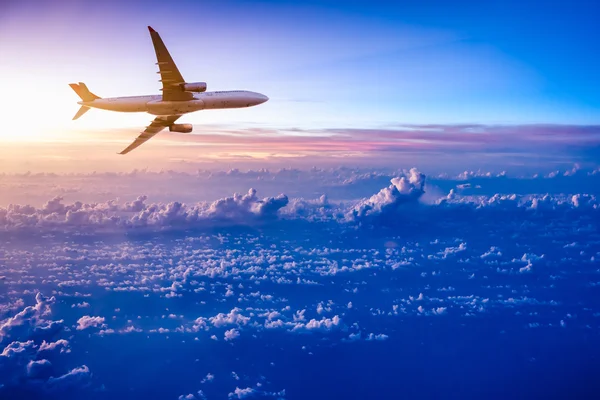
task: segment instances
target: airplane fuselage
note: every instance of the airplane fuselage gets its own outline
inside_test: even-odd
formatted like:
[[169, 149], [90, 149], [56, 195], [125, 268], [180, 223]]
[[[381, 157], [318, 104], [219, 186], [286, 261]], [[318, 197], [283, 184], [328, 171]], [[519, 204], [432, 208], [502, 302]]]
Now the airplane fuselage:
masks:
[[183, 114], [209, 109], [245, 108], [261, 104], [267, 101], [268, 97], [259, 93], [241, 90], [207, 92], [207, 82], [189, 82], [184, 79], [177, 67], [160, 36], [152, 27], [148, 26], [154, 48], [162, 86], [162, 95], [151, 95], [103, 98], [91, 92], [84, 82], [68, 84], [80, 98], [80, 108], [73, 118], [74, 121], [79, 118], [92, 108], [118, 112], [145, 112], [156, 116], [153, 120], [135, 139], [132, 143], [118, 154], [127, 154], [147, 141], [163, 130], [168, 128], [170, 132], [189, 133], [193, 131], [193, 125], [188, 123], [176, 123]]
[[123, 112], [146, 112], [150, 114], [159, 116], [168, 115], [179, 115], [207, 109], [245, 108], [261, 104], [268, 100], [268, 97], [256, 92], [236, 90], [234, 91], [220, 91], [196, 93], [193, 94], [193, 99], [188, 101], [163, 101], [162, 95], [129, 96], [125, 97], [103, 98], [96, 99], [92, 101], [83, 101], [77, 103], [88, 107], [112, 111]]

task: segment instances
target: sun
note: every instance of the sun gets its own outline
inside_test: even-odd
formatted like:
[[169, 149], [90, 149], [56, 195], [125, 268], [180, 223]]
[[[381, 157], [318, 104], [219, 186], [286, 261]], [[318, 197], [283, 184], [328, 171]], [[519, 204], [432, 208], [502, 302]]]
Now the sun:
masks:
[[[40, 143], [74, 141], [85, 140], [86, 135], [78, 135], [82, 132], [106, 129], [119, 129], [144, 126], [152, 119], [147, 116], [135, 116], [125, 113], [111, 113], [100, 110], [93, 110], [77, 121], [72, 121], [73, 117], [80, 107], [76, 102], [80, 100], [65, 82], [54, 82], [45, 86], [36, 85], [37, 90], [29, 89], [27, 84], [7, 85], [6, 90], [0, 98], [0, 108], [3, 112], [3, 120], [0, 129], [0, 143], [31, 142]], [[39, 93], [48, 93], [48, 96], [38, 96]]]
[[0, 107], [3, 111], [4, 116], [0, 133], [0, 141], [7, 142], [45, 141], [53, 138], [66, 128], [70, 118], [66, 115], [69, 109], [67, 100], [59, 95], [38, 96], [42, 93], [53, 93], [40, 87], [37, 91], [32, 91], [22, 85], [18, 87], [9, 84], [0, 101]]

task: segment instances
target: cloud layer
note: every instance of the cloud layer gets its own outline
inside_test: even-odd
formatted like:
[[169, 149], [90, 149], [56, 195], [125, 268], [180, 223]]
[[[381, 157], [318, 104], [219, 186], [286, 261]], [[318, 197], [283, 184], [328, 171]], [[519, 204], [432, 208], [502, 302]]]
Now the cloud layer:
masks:
[[44, 397], [44, 392], [60, 393], [85, 388], [90, 384], [91, 374], [89, 368], [85, 365], [63, 372], [45, 357], [51, 357], [53, 353], [62, 353], [69, 352], [69, 341], [65, 339], [51, 340], [65, 329], [63, 320], [51, 320], [51, 306], [57, 300], [53, 297], [47, 298], [38, 292], [35, 297], [36, 305], [28, 306], [14, 315], [0, 322], [0, 348], [4, 348], [0, 354], [0, 390], [8, 390], [17, 393], [21, 390], [32, 391]]
[[[252, 226], [282, 220], [320, 221], [325, 222], [395, 225], [434, 215], [439, 218], [457, 218], [461, 214], [499, 211], [533, 215], [544, 213], [573, 213], [598, 212], [598, 201], [597, 196], [585, 193], [528, 195], [518, 194], [468, 195], [469, 191], [476, 194], [479, 184], [487, 184], [482, 180], [495, 180], [502, 185], [506, 179], [503, 174], [496, 178], [465, 171], [461, 179], [470, 179], [478, 184], [465, 184], [437, 179], [439, 183], [452, 188], [445, 195], [435, 186], [426, 186], [426, 176], [414, 167], [390, 179], [390, 184], [371, 196], [362, 200], [330, 202], [325, 194], [314, 200], [298, 198], [290, 200], [287, 195], [259, 198], [256, 190], [250, 189], [245, 195], [237, 194], [214, 201], [187, 204], [179, 201], [161, 202], [151, 202], [148, 196], [140, 193], [135, 200], [122, 203], [117, 200], [109, 200], [102, 202], [88, 202], [78, 201], [67, 203], [62, 196], [55, 197], [39, 207], [22, 204], [12, 204], [5, 208], [0, 208], [0, 231], [51, 230], [64, 232], [85, 231], [89, 233], [130, 230], [183, 230], [228, 225]], [[371, 179], [377, 182], [385, 182], [386, 175], [357, 176], [342, 185], [352, 185]], [[575, 180], [581, 175], [575, 168], [572, 173], [561, 178]], [[255, 174], [245, 173], [242, 182], [252, 179]], [[544, 179], [551, 183], [559, 178], [555, 176]], [[591, 179], [597, 177], [588, 173], [585, 177]], [[299, 175], [291, 169], [288, 174]], [[431, 194], [426, 191], [427, 187], [432, 190]]]
[[[127, 157], [115, 158], [113, 153], [130, 142], [135, 135], [134, 131], [117, 131], [77, 132], [67, 139], [54, 143], [29, 144], [25, 147], [12, 144], [0, 147], [0, 159], [5, 159], [8, 171], [19, 172], [31, 171], [32, 165], [23, 161], [23, 151], [36, 158], [35, 171], [47, 171], [71, 173], [84, 171], [115, 172], [148, 167], [162, 169], [192, 170], [199, 168], [223, 168], [225, 164], [241, 168], [288, 167], [309, 168], [315, 165], [330, 167], [349, 166], [372, 166], [394, 168], [400, 157], [404, 162], [424, 168], [434, 169], [491, 167], [496, 168], [509, 165], [517, 165], [523, 168], [539, 167], [548, 168], [560, 163], [597, 164], [600, 148], [600, 125], [492, 125], [470, 124], [440, 125], [401, 125], [364, 129], [343, 127], [318, 129], [276, 128], [269, 127], [240, 129], [227, 126], [197, 126], [194, 134], [179, 134], [159, 135], [140, 150]], [[89, 153], [90, 145], [98, 151]]]

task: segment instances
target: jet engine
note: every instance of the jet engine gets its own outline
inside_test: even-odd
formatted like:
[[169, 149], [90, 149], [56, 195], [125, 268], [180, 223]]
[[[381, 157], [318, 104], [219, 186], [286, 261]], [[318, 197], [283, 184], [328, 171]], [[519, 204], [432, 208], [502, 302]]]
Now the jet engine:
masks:
[[188, 133], [192, 132], [193, 128], [193, 124], [173, 124], [169, 126], [169, 131], [174, 132], [184, 133]]
[[207, 84], [204, 82], [194, 82], [192, 83], [186, 83], [182, 84], [182, 89], [187, 92], [205, 92], [207, 89]]

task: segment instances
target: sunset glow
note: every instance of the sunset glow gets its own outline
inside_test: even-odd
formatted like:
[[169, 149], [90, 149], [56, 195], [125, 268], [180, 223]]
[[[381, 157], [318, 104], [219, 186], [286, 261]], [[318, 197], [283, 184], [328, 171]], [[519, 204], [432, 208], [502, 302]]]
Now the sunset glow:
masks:
[[[240, 162], [278, 152], [280, 158], [319, 154], [323, 151], [369, 152], [387, 145], [379, 139], [338, 145], [339, 140], [319, 139], [299, 148], [294, 139], [308, 130], [385, 129], [396, 124], [437, 123], [447, 125], [469, 123], [512, 125], [541, 124], [595, 124], [600, 122], [598, 91], [588, 91], [598, 78], [593, 67], [598, 61], [590, 50], [579, 55], [579, 73], [567, 76], [568, 62], [563, 56], [561, 65], [549, 64], [541, 54], [520, 55], [517, 46], [543, 46], [532, 38], [526, 44], [511, 33], [510, 42], [500, 45], [476, 43], [486, 37], [478, 26], [461, 27], [422, 21], [408, 9], [398, 21], [389, 14], [362, 16], [351, 11], [318, 6], [262, 5], [239, 4], [235, 7], [219, 2], [179, 3], [181, 7], [190, 7], [195, 11], [183, 14], [177, 9], [155, 4], [142, 12], [132, 4], [124, 6], [109, 1], [104, 8], [85, 2], [29, 2], [5, 4], [0, 31], [2, 96], [0, 106], [6, 116], [0, 134], [1, 143], [54, 143], [66, 149], [69, 143], [96, 145], [107, 162], [118, 150], [112, 139], [125, 144], [150, 123], [153, 116], [92, 110], [76, 122], [70, 120], [78, 109], [77, 97], [66, 84], [84, 80], [93, 92], [106, 97], [159, 93], [153, 50], [145, 26], [150, 23], [160, 29], [182, 73], [191, 80], [207, 81], [209, 90], [241, 88], [267, 93], [272, 100], [260, 107], [251, 109], [203, 111], [185, 116], [185, 122], [194, 124], [207, 146], [199, 146], [195, 135], [188, 138], [176, 137], [176, 145], [163, 146], [162, 155], [171, 158], [201, 158], [218, 159], [218, 154], [241, 155]], [[273, 132], [269, 152], [239, 148], [245, 140], [258, 141], [265, 130]], [[217, 130], [238, 131], [242, 139], [229, 145], [209, 134], [212, 126]], [[416, 137], [395, 139], [389, 146], [431, 146], [434, 142]], [[32, 149], [24, 145], [11, 148], [23, 156]], [[202, 16], [203, 23], [192, 23], [194, 12]], [[171, 141], [171, 136], [162, 132], [156, 140]], [[214, 146], [234, 148], [211, 152]], [[303, 25], [296, 21], [296, 15], [305, 16]], [[570, 28], [571, 35], [579, 38], [580, 32]], [[565, 54], [575, 49], [556, 48]]]

